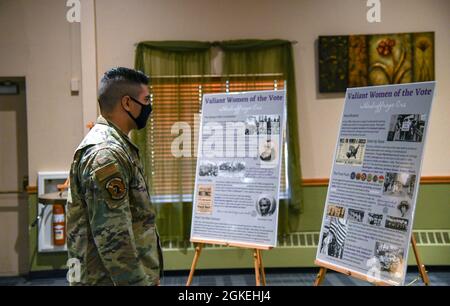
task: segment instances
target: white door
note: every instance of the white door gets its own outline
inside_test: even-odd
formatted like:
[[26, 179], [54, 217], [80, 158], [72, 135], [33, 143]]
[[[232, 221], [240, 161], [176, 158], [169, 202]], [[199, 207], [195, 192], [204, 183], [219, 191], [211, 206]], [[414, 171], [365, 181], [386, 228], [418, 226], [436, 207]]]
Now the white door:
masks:
[[19, 94], [0, 94], [0, 276], [11, 276], [28, 273], [28, 207], [27, 196], [24, 190], [24, 179], [28, 174], [27, 129], [27, 125], [25, 83], [25, 79], [16, 77], [10, 78], [0, 77], [0, 87], [3, 82], [8, 81], [18, 84], [19, 88]]

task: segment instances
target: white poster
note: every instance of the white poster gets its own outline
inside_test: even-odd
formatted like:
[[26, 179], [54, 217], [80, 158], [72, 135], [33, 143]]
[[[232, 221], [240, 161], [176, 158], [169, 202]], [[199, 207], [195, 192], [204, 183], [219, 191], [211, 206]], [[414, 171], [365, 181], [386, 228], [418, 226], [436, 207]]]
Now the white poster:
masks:
[[257, 248], [267, 248], [276, 246], [280, 180], [285, 114], [285, 91], [257, 91], [253, 92], [212, 94], [204, 94], [200, 128], [196, 177], [194, 193], [191, 233], [191, 241], [242, 246], [251, 246]]
[[348, 271], [359, 278], [394, 285], [402, 285], [404, 282], [420, 177], [423, 151], [434, 92], [435, 82], [418, 83], [357, 88], [348, 89], [339, 133], [325, 206], [316, 259], [316, 263], [341, 271]]

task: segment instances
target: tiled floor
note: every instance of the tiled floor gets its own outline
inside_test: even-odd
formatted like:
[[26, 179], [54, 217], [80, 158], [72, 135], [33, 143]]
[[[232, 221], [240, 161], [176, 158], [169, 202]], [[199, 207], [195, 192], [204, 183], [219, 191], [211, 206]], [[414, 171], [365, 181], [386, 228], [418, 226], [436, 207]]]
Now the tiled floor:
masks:
[[[234, 270], [226, 271], [223, 270], [215, 272], [213, 271], [201, 272], [194, 276], [192, 285], [213, 286], [251, 286], [255, 285], [255, 278], [252, 270]], [[309, 286], [313, 284], [317, 271], [313, 270], [291, 269], [285, 269], [281, 270], [268, 270], [266, 273], [267, 284], [274, 286]], [[62, 273], [60, 276], [43, 278], [42, 277], [29, 279], [21, 277], [6, 277], [0, 278], [0, 286], [66, 286], [67, 282]], [[330, 286], [366, 286], [370, 284], [338, 273], [330, 272], [326, 276], [323, 285]], [[429, 271], [430, 282], [432, 286], [450, 286], [450, 268], [441, 269]], [[186, 282], [188, 271], [176, 272], [167, 272], [160, 285], [169, 286], [184, 286]], [[406, 280], [406, 284], [408, 284], [418, 277], [417, 272], [408, 272]], [[414, 285], [423, 285], [420, 279]]]

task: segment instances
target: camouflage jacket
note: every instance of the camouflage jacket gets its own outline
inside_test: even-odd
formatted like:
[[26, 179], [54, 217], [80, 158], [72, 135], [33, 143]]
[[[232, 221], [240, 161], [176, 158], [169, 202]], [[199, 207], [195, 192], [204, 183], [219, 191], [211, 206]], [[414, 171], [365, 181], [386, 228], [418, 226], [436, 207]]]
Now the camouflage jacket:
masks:
[[151, 203], [142, 166], [140, 162], [138, 149], [123, 132], [100, 115], [96, 124], [84, 139], [76, 150], [70, 172], [70, 187], [67, 212], [67, 242], [69, 259], [76, 258], [80, 263], [80, 281], [73, 281], [70, 285], [156, 285], [159, 281], [160, 274], [162, 270], [162, 254], [158, 234], [155, 223], [155, 210]]

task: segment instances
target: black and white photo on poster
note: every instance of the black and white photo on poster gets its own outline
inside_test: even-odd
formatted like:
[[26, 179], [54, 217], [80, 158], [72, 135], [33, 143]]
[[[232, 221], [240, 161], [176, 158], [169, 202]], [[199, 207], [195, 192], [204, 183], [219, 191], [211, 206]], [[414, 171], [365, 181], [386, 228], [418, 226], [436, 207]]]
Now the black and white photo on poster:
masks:
[[383, 195], [397, 197], [407, 197], [411, 200], [413, 198], [416, 181], [416, 175], [407, 173], [397, 173], [387, 172], [385, 178], [383, 185]]
[[258, 215], [262, 217], [271, 216], [273, 215], [277, 207], [277, 204], [275, 199], [273, 195], [265, 194], [261, 194], [258, 198], [256, 202], [256, 211]]
[[371, 225], [380, 226], [383, 218], [383, 215], [381, 214], [372, 213], [368, 213], [367, 223]]
[[219, 162], [219, 169], [218, 176], [229, 177], [244, 177], [246, 168], [245, 166], [245, 162], [241, 160], [233, 160], [231, 161], [225, 161]]
[[206, 176], [214, 176], [214, 177], [218, 176], [218, 172], [219, 174], [217, 163], [210, 161], [201, 161], [199, 167], [199, 176], [203, 177]]
[[333, 257], [337, 258], [342, 259], [343, 254], [345, 245], [345, 242], [348, 230], [347, 221], [341, 218], [331, 217], [327, 217], [323, 232], [321, 239], [320, 249], [320, 253]]
[[387, 141], [398, 141], [417, 142], [421, 142], [423, 138], [423, 134], [426, 122], [426, 116], [419, 114], [395, 114], [391, 116]]
[[348, 165], [359, 166], [363, 164], [364, 157], [366, 148], [367, 139], [353, 138], [340, 138], [337, 150], [336, 159], [336, 164], [344, 164]]
[[267, 114], [265, 115], [256, 115], [248, 116], [245, 121], [245, 135], [280, 135], [280, 115]]
[[408, 228], [408, 223], [409, 223], [408, 219], [401, 218], [387, 215], [389, 216], [386, 216], [385, 226], [386, 228], [401, 231], [406, 232]]
[[381, 271], [388, 272], [394, 278], [400, 278], [402, 274], [404, 266], [404, 252], [403, 247], [387, 243], [377, 241], [375, 244], [374, 256], [377, 260]]
[[398, 212], [402, 218], [406, 217], [410, 211], [411, 206], [409, 201], [403, 200], [401, 201], [400, 201], [396, 208]]
[[364, 211], [353, 209], [349, 208], [347, 211], [347, 220], [350, 221], [359, 222], [363, 222], [364, 217], [365, 213]]
[[259, 157], [262, 162], [266, 164], [273, 164], [277, 162], [278, 160], [278, 154], [277, 150], [278, 146], [278, 137], [271, 137], [271, 138], [264, 140], [266, 141], [261, 141], [259, 145]]

